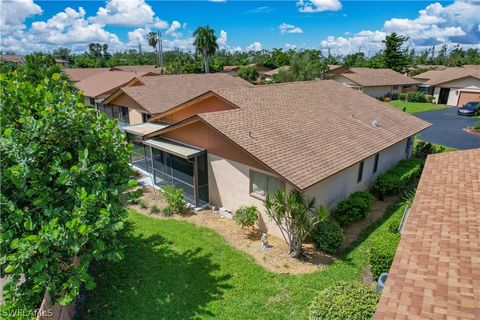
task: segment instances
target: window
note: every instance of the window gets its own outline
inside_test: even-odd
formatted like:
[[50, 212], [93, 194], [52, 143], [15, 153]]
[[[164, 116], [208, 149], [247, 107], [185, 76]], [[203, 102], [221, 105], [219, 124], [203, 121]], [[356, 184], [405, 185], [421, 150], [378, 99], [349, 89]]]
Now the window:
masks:
[[364, 161], [361, 161], [359, 165], [358, 177], [357, 178], [357, 183], [361, 182], [363, 174]]
[[129, 124], [129, 111], [127, 107], [117, 106], [113, 105], [112, 108], [112, 117], [119, 120], [122, 124], [123, 123]]
[[379, 157], [379, 153], [378, 152], [375, 156], [374, 162], [373, 173], [376, 173], [378, 168]]
[[142, 121], [143, 123], [148, 121], [151, 117], [151, 116], [150, 114], [142, 113]]
[[392, 90], [398, 90], [399, 86], [397, 85], [393, 85], [392, 88]]
[[268, 194], [273, 195], [276, 191], [284, 189], [284, 182], [279, 179], [256, 171], [250, 170], [250, 193], [257, 196], [264, 198]]
[[403, 85], [402, 87], [403, 89], [407, 89], [412, 87], [412, 85]]

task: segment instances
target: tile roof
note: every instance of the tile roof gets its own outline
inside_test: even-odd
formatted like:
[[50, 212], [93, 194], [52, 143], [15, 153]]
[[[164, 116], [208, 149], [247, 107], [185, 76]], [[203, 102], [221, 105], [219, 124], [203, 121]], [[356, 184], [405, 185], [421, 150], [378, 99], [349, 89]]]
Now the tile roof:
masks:
[[401, 85], [410, 85], [417, 84], [419, 82], [391, 69], [384, 69], [362, 68], [350, 68], [339, 75], [357, 83], [362, 86], [378, 86]]
[[280, 70], [287, 70], [291, 67], [287, 66], [283, 66], [269, 71], [267, 71], [263, 73], [265, 76], [272, 76], [278, 74]]
[[[196, 116], [205, 121], [301, 190], [306, 188], [428, 127], [430, 124], [413, 116], [395, 109], [375, 99], [330, 80], [319, 80], [240, 88], [218, 89], [212, 91], [240, 108], [232, 110], [200, 114]], [[379, 121], [379, 127], [372, 124], [373, 120]]]
[[433, 86], [470, 76], [475, 78], [480, 79], [480, 68], [466, 67], [467, 68], [461, 67], [455, 67], [453, 68], [449, 68], [442, 70], [431, 70], [414, 76], [414, 78], [419, 79], [429, 79], [424, 84]]
[[106, 71], [104, 72], [98, 73], [85, 79], [80, 81], [75, 84], [78, 89], [83, 91], [85, 96], [95, 98], [110, 91], [125, 85], [129, 82], [133, 80], [134, 78], [141, 77], [149, 73], [146, 72], [135, 72], [113, 71]]
[[64, 68], [63, 70], [69, 77], [73, 82], [77, 82], [85, 79], [100, 73], [102, 73], [110, 70], [110, 68]]
[[167, 111], [174, 107], [206, 92], [213, 89], [232, 87], [251, 87], [253, 85], [239, 77], [235, 77], [224, 73], [214, 73], [210, 74], [192, 74], [166, 75], [155, 77], [145, 77], [140, 81], [145, 85], [140, 85], [129, 87], [124, 87], [120, 89], [133, 99], [151, 114], [155, 114]]
[[158, 67], [154, 65], [135, 65], [133, 66], [116, 66], [111, 68], [111, 70], [115, 70], [131, 72], [150, 72], [158, 74], [163, 74], [164, 72], [164, 68]]
[[428, 157], [404, 231], [376, 312], [375, 319], [480, 319], [480, 148], [432, 155]]

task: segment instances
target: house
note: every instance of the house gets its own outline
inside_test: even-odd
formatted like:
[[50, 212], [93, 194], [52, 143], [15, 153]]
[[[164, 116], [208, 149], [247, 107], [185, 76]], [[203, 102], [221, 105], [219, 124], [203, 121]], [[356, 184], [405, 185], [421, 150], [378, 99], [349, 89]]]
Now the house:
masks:
[[[0, 60], [13, 63], [21, 63], [21, 64], [25, 63], [25, 56], [17, 55], [0, 55]], [[64, 67], [68, 67], [69, 63], [67, 60], [57, 59], [55, 59], [56, 64], [60, 65]]]
[[[145, 165], [144, 171], [151, 174], [156, 185], [173, 184], [183, 189], [188, 200], [197, 206], [208, 204], [233, 211], [242, 205], [256, 205], [263, 213], [263, 201], [266, 194], [271, 194], [278, 190], [298, 190], [330, 209], [354, 191], [365, 190], [379, 174], [391, 168], [400, 160], [408, 157], [411, 153], [414, 135], [428, 127], [429, 123], [393, 108], [386, 108], [382, 102], [350, 89], [334, 81], [323, 80], [286, 83], [260, 86], [217, 89], [212, 89], [151, 118], [150, 122], [123, 128], [129, 133], [128, 138], [135, 146], [135, 161]], [[261, 222], [272, 232], [278, 232], [264, 216]]]
[[138, 72], [149, 72], [157, 74], [164, 74], [165, 72], [164, 68], [155, 66], [156, 65], [138, 65], [130, 66], [126, 65], [128, 66], [116, 66], [109, 69], [112, 71], [117, 71]]
[[[480, 88], [480, 68], [472, 66], [449, 68], [441, 70], [431, 70], [412, 77], [421, 83], [419, 90], [425, 91], [428, 94], [434, 96], [436, 103], [445, 104], [452, 106], [462, 106], [465, 102], [478, 100], [478, 88]], [[473, 91], [468, 88], [473, 88]]]
[[[161, 113], [165, 114], [165, 121], [173, 121], [176, 119], [167, 117], [168, 111], [172, 108], [210, 90], [215, 89], [229, 87], [249, 87], [254, 85], [238, 77], [234, 77], [228, 74], [218, 73], [210, 74], [193, 74], [165, 75], [154, 77], [144, 77], [135, 82], [135, 86], [124, 86], [112, 92], [103, 102], [103, 108], [119, 107], [128, 114], [127, 124], [139, 124], [145, 122], [153, 115]], [[199, 112], [204, 112], [213, 110], [221, 106], [220, 104], [209, 109], [199, 108]]]
[[146, 76], [158, 76], [149, 72], [136, 72], [114, 71], [105, 71], [94, 75], [75, 83], [76, 87], [83, 92], [85, 100], [84, 104], [97, 107], [103, 111], [112, 116], [119, 119], [121, 123], [125, 122], [125, 119], [128, 119], [128, 108], [127, 110], [120, 108], [111, 108], [110, 106], [105, 109], [102, 104], [103, 100], [119, 89], [119, 88], [129, 84], [133, 85], [140, 78]]
[[389, 97], [393, 97], [398, 94], [416, 90], [418, 82], [391, 69], [354, 68], [350, 68], [334, 75], [329, 78], [341, 83], [348, 87], [355, 89], [368, 95], [375, 98]]
[[375, 319], [480, 319], [480, 313], [480, 148], [432, 155], [428, 156], [411, 209], [408, 215], [400, 242], [376, 311]]
[[220, 72], [224, 73], [227, 73], [233, 76], [238, 76], [238, 72], [241, 67], [249, 67], [254, 66], [257, 70], [259, 74], [259, 79], [260, 79], [264, 78], [264, 73], [273, 70], [273, 69], [262, 64], [249, 64], [245, 66], [224, 66], [222, 71]]
[[262, 76], [262, 80], [268, 81], [272, 81], [274, 76], [278, 74], [281, 71], [285, 71], [289, 69], [289, 66], [284, 66], [268, 71], [264, 72]]
[[110, 71], [110, 68], [64, 68], [63, 71], [68, 76], [71, 81], [75, 83], [95, 75], [101, 73], [105, 72]]
[[69, 66], [69, 62], [67, 60], [59, 59], [55, 59], [56, 63], [56, 64], [60, 65], [65, 68], [68, 68]]

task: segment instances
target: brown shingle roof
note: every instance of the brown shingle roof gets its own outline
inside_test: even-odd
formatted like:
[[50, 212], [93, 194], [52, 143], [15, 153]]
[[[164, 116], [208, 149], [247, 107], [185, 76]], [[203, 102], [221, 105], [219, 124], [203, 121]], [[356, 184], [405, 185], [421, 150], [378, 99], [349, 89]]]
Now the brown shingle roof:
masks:
[[64, 73], [66, 73], [73, 82], [76, 82], [81, 81], [97, 74], [105, 72], [111, 70], [108, 68], [64, 68]]
[[125, 85], [135, 78], [140, 77], [150, 73], [144, 72], [135, 72], [113, 71], [104, 71], [106, 72], [99, 73], [80, 81], [75, 84], [78, 89], [83, 91], [85, 96], [95, 98], [101, 95], [108, 93], [113, 90], [120, 87]]
[[163, 74], [164, 69], [160, 67], [161, 68], [159, 68], [154, 65], [136, 65], [132, 66], [116, 66], [111, 68], [111, 70], [115, 70], [131, 72], [149, 72], [159, 74]]
[[204, 93], [210, 90], [229, 87], [250, 87], [254, 85], [238, 77], [234, 77], [228, 74], [220, 73], [213, 74], [194, 74], [166, 75], [155, 77], [144, 77], [141, 81], [144, 85], [128, 87], [123, 87], [121, 90], [132, 98], [151, 114], [155, 114], [164, 112], [178, 105]]
[[404, 231], [376, 312], [376, 319], [480, 319], [480, 148], [463, 151], [451, 152], [429, 156], [426, 163]]
[[378, 86], [401, 85], [408, 85], [419, 84], [416, 80], [410, 78], [403, 75], [402, 74], [391, 69], [382, 69], [360, 68], [350, 68], [345, 72], [338, 74], [362, 86]]
[[[330, 80], [320, 80], [258, 86], [247, 88], [233, 88], [212, 90], [218, 95], [239, 107], [233, 110], [201, 114], [197, 116], [209, 124], [301, 190], [306, 188], [428, 127], [429, 123], [390, 107], [375, 99]], [[374, 120], [379, 120], [380, 127], [371, 124]]]
[[462, 67], [456, 67], [454, 68], [449, 68], [442, 70], [433, 70], [422, 73], [418, 75], [414, 76], [414, 78], [419, 79], [429, 79], [424, 84], [433, 86], [459, 79], [471, 76], [475, 78], [480, 79], [480, 68]]
[[291, 67], [287, 66], [283, 66], [269, 71], [264, 72], [264, 75], [267, 76], [271, 76], [275, 75], [279, 73], [279, 71], [287, 70]]

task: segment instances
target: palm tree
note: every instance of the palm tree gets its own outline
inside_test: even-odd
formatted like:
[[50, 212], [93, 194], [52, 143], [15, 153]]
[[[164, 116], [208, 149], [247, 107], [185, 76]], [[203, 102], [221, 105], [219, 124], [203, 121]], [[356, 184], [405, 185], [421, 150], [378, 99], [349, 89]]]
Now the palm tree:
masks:
[[216, 51], [218, 49], [217, 38], [214, 33], [214, 30], [208, 26], [198, 27], [193, 34], [195, 38], [194, 43], [197, 52], [202, 54], [204, 58], [205, 68], [205, 73], [209, 73], [209, 56], [213, 55]]
[[147, 40], [150, 47], [154, 48], [154, 49], [157, 54], [157, 61], [158, 59], [158, 49], [157, 45], [159, 41], [159, 39], [157, 33], [153, 32], [149, 32], [147, 36]]

